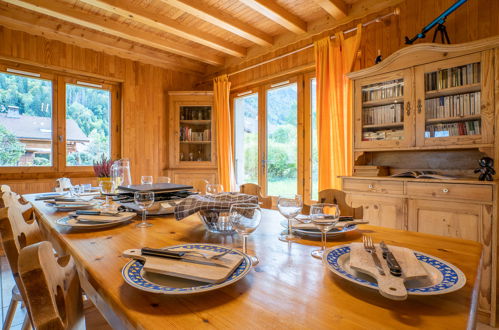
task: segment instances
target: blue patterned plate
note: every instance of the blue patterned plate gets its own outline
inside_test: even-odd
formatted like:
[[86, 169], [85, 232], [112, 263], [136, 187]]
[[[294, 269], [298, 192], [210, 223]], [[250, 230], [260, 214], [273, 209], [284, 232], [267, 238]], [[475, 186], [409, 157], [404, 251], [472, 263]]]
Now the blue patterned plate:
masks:
[[[170, 295], [181, 295], [198, 293], [216, 290], [234, 283], [245, 277], [251, 269], [251, 259], [245, 254], [236, 250], [232, 250], [231, 254], [238, 254], [244, 257], [243, 261], [239, 266], [224, 282], [212, 284], [153, 273], [148, 273], [143, 270], [143, 262], [136, 260], [132, 260], [126, 264], [122, 270], [122, 275], [125, 281], [130, 285], [138, 289], [149, 292]], [[179, 249], [183, 250], [198, 249], [220, 252], [225, 252], [230, 248], [212, 244], [185, 244], [168, 247], [169, 250]]]
[[[437, 295], [455, 291], [463, 287], [466, 282], [466, 278], [463, 272], [452, 264], [433, 256], [420, 252], [414, 251], [415, 256], [423, 264], [429, 275], [429, 279], [419, 280], [410, 280], [405, 283], [409, 295]], [[350, 255], [350, 247], [348, 244], [334, 247], [326, 251], [322, 260], [332, 272], [341, 277], [354, 283], [377, 290], [378, 286], [374, 279], [368, 275], [351, 269], [349, 265]]]

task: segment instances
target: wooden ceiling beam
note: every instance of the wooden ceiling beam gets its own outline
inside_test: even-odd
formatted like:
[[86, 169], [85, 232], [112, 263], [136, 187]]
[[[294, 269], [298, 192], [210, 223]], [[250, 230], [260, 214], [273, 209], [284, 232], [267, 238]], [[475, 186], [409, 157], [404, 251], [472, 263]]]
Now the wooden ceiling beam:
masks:
[[285, 9], [279, 5], [273, 0], [239, 0], [243, 3], [257, 12], [263, 15], [292, 32], [296, 34], [302, 34], [307, 32], [307, 23]]
[[130, 5], [130, 4], [121, 0], [79, 0], [79, 1], [120, 16], [145, 25], [163, 32], [169, 33], [184, 39], [195, 42], [235, 57], [243, 57], [247, 53], [245, 48], [231, 43], [221, 38], [207, 34], [193, 27], [188, 27], [180, 24], [174, 20], [158, 14], [152, 13], [137, 6]]
[[25, 11], [21, 11], [13, 7], [5, 7], [5, 5], [0, 5], [0, 25], [10, 29], [20, 31], [58, 41], [80, 47], [103, 52], [107, 54], [116, 56], [168, 69], [198, 74], [206, 72], [206, 64], [184, 58], [177, 55], [165, 54], [160, 57], [157, 51], [137, 45], [125, 40], [118, 40], [108, 35], [81, 28], [76, 25], [60, 24], [60, 22], [51, 18]]
[[112, 35], [116, 37], [122, 38], [155, 48], [196, 60], [212, 65], [218, 66], [224, 64], [224, 58], [216, 55], [203, 53], [202, 51], [154, 35], [150, 33], [115, 22], [109, 19], [104, 19], [97, 16], [88, 14], [54, 0], [47, 1], [43, 0], [1, 0], [10, 4], [76, 24]]
[[273, 38], [269, 35], [251, 26], [220, 12], [205, 5], [198, 0], [158, 0], [161, 2], [176, 8], [227, 31], [235, 34], [260, 46], [271, 46], [273, 43]]
[[347, 4], [343, 1], [345, 0], [314, 0], [320, 7], [336, 20], [342, 19], [348, 15], [348, 9]]

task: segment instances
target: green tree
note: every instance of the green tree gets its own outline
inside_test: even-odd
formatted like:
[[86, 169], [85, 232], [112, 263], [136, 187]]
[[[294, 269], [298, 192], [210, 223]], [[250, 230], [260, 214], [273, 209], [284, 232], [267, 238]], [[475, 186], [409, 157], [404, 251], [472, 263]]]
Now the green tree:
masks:
[[16, 166], [18, 162], [22, 156], [25, 152], [25, 145], [19, 142], [15, 136], [2, 125], [0, 125], [0, 166]]

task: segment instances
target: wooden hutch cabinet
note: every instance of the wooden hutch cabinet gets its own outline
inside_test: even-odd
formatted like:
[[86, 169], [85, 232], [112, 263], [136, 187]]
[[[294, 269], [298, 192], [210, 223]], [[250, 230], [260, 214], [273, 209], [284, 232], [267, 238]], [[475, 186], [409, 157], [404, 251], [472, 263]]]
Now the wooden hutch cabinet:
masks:
[[[391, 175], [408, 171], [427, 170], [456, 177], [455, 179], [422, 179], [385, 176], [375, 177], [343, 177], [343, 189], [347, 194], [347, 201], [353, 207], [363, 207], [365, 218], [375, 225], [445, 236], [474, 240], [482, 243], [484, 248], [481, 284], [478, 300], [479, 317], [495, 325], [497, 276], [497, 217], [498, 185], [496, 181], [480, 182], [473, 171], [478, 165], [477, 161], [485, 155], [499, 160], [499, 135], [494, 132], [499, 127], [496, 106], [499, 102], [499, 36], [464, 44], [455, 45], [419, 44], [401, 49], [377, 65], [348, 75], [353, 80], [354, 94], [354, 166], [387, 166]], [[434, 243], [438, 246], [438, 235]]]
[[213, 109], [213, 93], [209, 91], [177, 91], [179, 92], [168, 92], [169, 100], [169, 164], [165, 174], [169, 176], [174, 183], [181, 184], [195, 185], [202, 180], [206, 180], [211, 183], [217, 182], [217, 166], [216, 153], [214, 116]]

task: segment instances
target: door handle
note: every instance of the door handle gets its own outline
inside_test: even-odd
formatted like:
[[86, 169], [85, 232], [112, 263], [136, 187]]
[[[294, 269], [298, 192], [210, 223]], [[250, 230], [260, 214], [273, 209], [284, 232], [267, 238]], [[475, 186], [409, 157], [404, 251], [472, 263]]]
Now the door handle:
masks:
[[407, 102], [406, 105], [406, 115], [409, 116], [410, 116], [411, 110], [410, 102]]
[[418, 111], [417, 109], [418, 114], [420, 114], [422, 109], [422, 104], [421, 99], [418, 99], [417, 107]]

